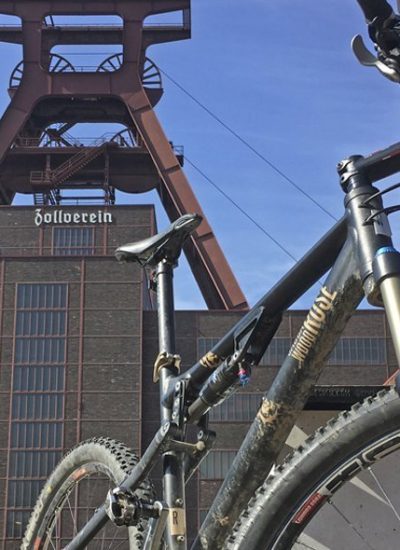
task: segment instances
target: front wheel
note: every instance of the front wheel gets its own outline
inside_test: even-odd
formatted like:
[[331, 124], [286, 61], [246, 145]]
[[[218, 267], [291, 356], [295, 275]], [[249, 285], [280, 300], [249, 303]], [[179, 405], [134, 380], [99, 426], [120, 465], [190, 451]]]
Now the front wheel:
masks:
[[[90, 518], [97, 507], [104, 503], [108, 491], [121, 483], [137, 462], [137, 458], [133, 452], [123, 444], [112, 439], [99, 437], [81, 443], [71, 450], [60, 462], [46, 483], [40, 495], [30, 518], [20, 550], [47, 550], [65, 548], [83, 526]], [[128, 528], [119, 528], [110, 522], [101, 530], [87, 547], [90, 550], [118, 549], [123, 550], [138, 550], [142, 548], [147, 523], [143, 521], [136, 526]], [[146, 481], [141, 484], [136, 494], [141, 498], [151, 499], [153, 495], [152, 486]]]
[[224, 550], [397, 550], [400, 546], [400, 396], [392, 390], [379, 394], [343, 413], [315, 433], [282, 465], [276, 468], [258, 491], [242, 514], [225, 544]]

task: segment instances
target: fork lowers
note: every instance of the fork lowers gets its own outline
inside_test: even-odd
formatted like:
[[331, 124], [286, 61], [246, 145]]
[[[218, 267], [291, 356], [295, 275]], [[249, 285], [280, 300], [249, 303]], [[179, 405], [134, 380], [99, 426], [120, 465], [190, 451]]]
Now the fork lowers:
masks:
[[392, 247], [383, 247], [377, 251], [373, 264], [373, 269], [375, 281], [379, 285], [386, 311], [395, 350], [398, 365], [400, 366], [400, 338], [397, 336], [400, 335], [400, 253]]

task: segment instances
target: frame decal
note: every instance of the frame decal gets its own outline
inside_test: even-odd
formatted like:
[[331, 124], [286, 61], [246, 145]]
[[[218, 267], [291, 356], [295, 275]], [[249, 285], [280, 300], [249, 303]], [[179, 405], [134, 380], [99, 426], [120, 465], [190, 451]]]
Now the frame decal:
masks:
[[308, 315], [299, 333], [290, 350], [288, 355], [301, 362], [305, 360], [309, 352], [316, 340], [326, 319], [326, 313], [332, 309], [334, 301], [337, 295], [337, 292], [330, 293], [326, 287], [322, 287], [321, 291], [315, 302], [310, 310]]

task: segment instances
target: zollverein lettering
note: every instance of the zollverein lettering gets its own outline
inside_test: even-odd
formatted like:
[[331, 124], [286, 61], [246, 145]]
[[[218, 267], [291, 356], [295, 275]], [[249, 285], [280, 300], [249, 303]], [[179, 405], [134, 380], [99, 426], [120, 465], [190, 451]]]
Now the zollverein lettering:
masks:
[[36, 209], [34, 221], [36, 226], [40, 226], [43, 224], [109, 224], [113, 222], [112, 214], [110, 212], [106, 212], [99, 210], [96, 212], [67, 212], [63, 210], [55, 210], [44, 212], [40, 209]]

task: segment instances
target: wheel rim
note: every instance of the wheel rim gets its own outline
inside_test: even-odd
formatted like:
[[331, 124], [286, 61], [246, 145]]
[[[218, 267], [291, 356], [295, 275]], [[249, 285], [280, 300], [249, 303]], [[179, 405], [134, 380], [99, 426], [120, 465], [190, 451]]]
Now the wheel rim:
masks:
[[[35, 542], [34, 550], [62, 550], [69, 543], [93, 514], [95, 510], [102, 504], [108, 491], [116, 486], [117, 482], [109, 468], [103, 464], [95, 462], [90, 462], [75, 468], [57, 491], [42, 523]], [[109, 522], [87, 546], [88, 550], [128, 550], [131, 548], [128, 537], [136, 534], [136, 528], [119, 528]]]
[[[400, 534], [400, 478], [399, 474], [400, 442], [400, 431], [382, 437], [348, 459], [308, 495], [296, 512], [289, 520], [284, 528], [283, 533], [273, 546], [272, 550], [290, 549], [295, 550], [337, 550], [346, 548], [350, 550], [388, 550], [398, 548], [398, 541]], [[292, 532], [304, 526], [304, 531], [299, 535]]]

